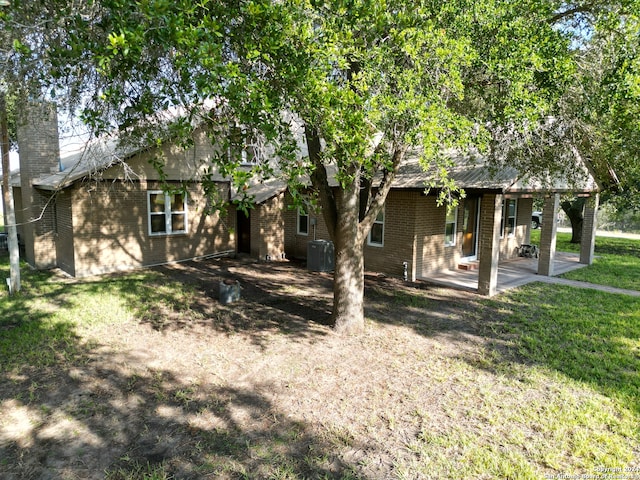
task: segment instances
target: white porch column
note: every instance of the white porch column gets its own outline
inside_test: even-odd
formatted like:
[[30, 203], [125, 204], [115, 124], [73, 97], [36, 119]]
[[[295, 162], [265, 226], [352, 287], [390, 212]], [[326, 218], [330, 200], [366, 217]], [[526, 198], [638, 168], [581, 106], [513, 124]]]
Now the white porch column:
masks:
[[478, 268], [478, 293], [482, 295], [491, 296], [495, 295], [497, 292], [500, 237], [500, 226], [502, 214], [502, 209], [503, 195], [499, 194], [487, 194], [482, 197], [481, 203], [480, 220], [479, 270]]
[[597, 227], [596, 216], [599, 204], [599, 194], [596, 193], [586, 201], [585, 206], [580, 251], [580, 263], [589, 265], [593, 264], [596, 230]]
[[543, 212], [543, 220], [541, 228], [540, 243], [540, 250], [538, 264], [538, 275], [551, 276], [554, 274], [554, 264], [556, 249], [557, 227], [557, 218], [559, 206], [559, 194], [554, 194], [545, 198]]

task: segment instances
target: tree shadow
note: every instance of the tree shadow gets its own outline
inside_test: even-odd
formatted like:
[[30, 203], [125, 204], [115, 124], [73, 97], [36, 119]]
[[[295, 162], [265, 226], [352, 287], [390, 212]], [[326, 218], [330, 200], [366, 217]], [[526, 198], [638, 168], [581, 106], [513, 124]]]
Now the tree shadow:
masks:
[[640, 257], [640, 241], [628, 241], [630, 240], [625, 238], [605, 237], [601, 237], [596, 240], [595, 251], [596, 254], [614, 255]]
[[586, 384], [615, 401], [620, 401], [640, 419], [640, 358], [637, 341], [640, 337], [640, 298], [566, 286], [535, 283], [481, 303], [495, 314], [486, 322], [492, 334], [494, 348], [500, 355], [500, 361], [537, 365], [554, 370], [582, 384]]
[[[332, 331], [318, 321], [327, 314], [331, 301], [331, 275], [312, 273], [290, 264], [252, 264], [229, 260], [204, 262], [74, 283], [72, 290], [65, 281], [42, 278], [38, 288], [23, 295], [47, 295], [43, 304], [1, 298], [0, 345], [0, 476], [4, 478], [104, 478], [142, 478], [145, 473], [161, 471], [179, 478], [359, 478], [359, 466], [346, 452], [371, 448], [297, 419], [279, 399], [286, 396], [283, 385], [242, 382], [237, 384], [194, 381], [178, 368], [157, 368], [143, 355], [106, 346], [109, 342], [84, 342], [72, 322], [50, 323], [51, 307], [64, 309], [85, 290], [98, 296], [113, 292], [127, 307], [139, 326], [168, 336], [162, 345], [169, 348], [172, 333], [194, 333], [204, 340], [210, 332], [244, 337], [262, 349], [275, 336], [263, 334], [266, 330], [294, 341], [317, 342]], [[562, 309], [575, 301], [577, 290], [536, 284], [492, 299], [418, 282], [409, 284], [393, 277], [366, 275], [366, 316], [370, 322], [411, 329], [420, 335], [449, 343], [449, 354], [475, 367], [505, 374], [504, 364], [543, 365], [589, 385], [611, 397], [627, 398], [638, 391], [639, 358], [633, 349], [633, 339], [640, 338], [639, 321], [629, 328], [629, 320], [611, 323], [614, 316], [636, 315], [640, 308], [622, 300], [602, 313], [607, 322], [593, 322], [593, 332], [580, 331], [585, 326], [564, 318]], [[241, 301], [226, 306], [219, 304], [217, 286], [222, 278], [238, 279], [244, 287]], [[597, 312], [598, 297], [591, 297], [572, 319]], [[493, 350], [491, 361], [478, 362], [476, 345]]]
[[[144, 474], [162, 471], [169, 478], [356, 478], [355, 467], [344, 461], [338, 453], [345, 445], [336, 446], [337, 440], [328, 435], [320, 437], [309, 425], [282, 412], [272, 399], [278, 397], [278, 385], [226, 385], [202, 384], [188, 380], [177, 371], [151, 367], [132, 353], [112, 350], [104, 345], [83, 343], [71, 324], [59, 324], [55, 332], [45, 326], [46, 311], [31, 311], [29, 322], [13, 328], [14, 334], [32, 338], [37, 334], [56, 345], [56, 357], [43, 363], [23, 361], [1, 371], [0, 378], [0, 475], [3, 479], [72, 478], [142, 478]], [[68, 340], [65, 345], [58, 343], [60, 337]]]
[[[332, 300], [331, 294], [332, 274], [307, 272], [294, 265], [285, 262], [261, 263], [237, 261], [233, 259], [224, 258], [208, 261], [192, 261], [153, 269], [172, 280], [188, 286], [192, 289], [192, 302], [189, 307], [193, 314], [188, 318], [168, 315], [159, 304], [153, 307], [154, 314], [142, 316], [143, 321], [159, 331], [169, 331], [197, 326], [229, 334], [240, 333], [251, 338], [254, 343], [264, 347], [264, 333], [268, 331], [282, 333], [295, 338], [308, 339], [325, 337], [330, 331], [326, 328], [330, 320]], [[220, 300], [220, 284], [225, 280], [239, 281], [241, 289], [241, 299], [229, 304], [223, 304]], [[131, 303], [137, 311], [142, 310], [139, 303], [140, 295], [131, 296]]]
[[[597, 391], [612, 399], [620, 400], [640, 417], [640, 357], [636, 341], [640, 336], [640, 299], [566, 286], [535, 283], [510, 291], [489, 299], [470, 292], [447, 290], [423, 282], [407, 283], [391, 278], [376, 278], [372, 276], [367, 282], [367, 315], [378, 323], [407, 326], [422, 335], [457, 342], [460, 348], [457, 358], [473, 366], [502, 376], [509, 364], [537, 365], [554, 370], [580, 383], [588, 384]], [[483, 351], [491, 350], [490, 361], [464, 346], [475, 344]]]
[[[637, 341], [640, 336], [640, 298], [537, 282], [502, 294], [490, 299], [471, 292], [446, 288], [426, 282], [405, 282], [398, 277], [370, 273], [365, 276], [365, 316], [373, 322], [410, 328], [420, 335], [441, 340], [459, 348], [458, 358], [477, 368], [488, 370], [502, 376], [511, 364], [538, 365], [560, 373], [580, 384], [586, 384], [603, 395], [621, 403], [640, 418], [640, 358]], [[636, 244], [624, 246], [623, 242], [611, 242], [606, 253], [629, 254], [629, 248], [637, 248]], [[490, 360], [482, 353], [488, 350]]]

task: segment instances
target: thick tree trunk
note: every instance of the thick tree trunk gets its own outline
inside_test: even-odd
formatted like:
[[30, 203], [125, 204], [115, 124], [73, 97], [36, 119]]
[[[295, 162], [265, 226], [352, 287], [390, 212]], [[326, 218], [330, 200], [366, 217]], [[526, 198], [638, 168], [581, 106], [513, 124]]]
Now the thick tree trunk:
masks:
[[327, 171], [321, 156], [321, 143], [316, 130], [307, 125], [305, 131], [309, 157], [315, 168], [311, 176], [312, 183], [319, 197], [325, 222], [334, 245], [335, 259], [332, 322], [337, 333], [347, 335], [359, 333], [364, 329], [364, 241], [375, 219], [383, 207], [391, 185], [406, 151], [406, 147], [402, 145], [395, 148], [392, 159], [393, 169], [383, 171], [382, 180], [377, 187], [375, 195], [371, 196], [371, 183], [360, 177], [362, 172], [356, 164], [343, 166], [352, 180], [351, 184], [335, 192], [329, 185]]
[[564, 212], [565, 212], [571, 223], [572, 229], [572, 234], [571, 243], [581, 243], [584, 215], [585, 197], [578, 197], [571, 201], [564, 201], [560, 204]]
[[337, 333], [348, 335], [360, 333], [364, 328], [364, 264], [362, 244], [356, 244], [348, 242], [340, 242], [335, 244], [336, 250], [334, 281], [334, 298], [332, 318], [334, 327]]
[[19, 261], [19, 250], [13, 196], [9, 180], [10, 174], [9, 147], [6, 106], [4, 94], [0, 93], [0, 149], [2, 157], [2, 162], [3, 180], [2, 185], [4, 210], [6, 222], [6, 228], [8, 236], [7, 240], [10, 260], [10, 293], [15, 293], [21, 291], [21, 283]]
[[347, 335], [359, 333], [364, 329], [364, 261], [363, 240], [359, 232], [359, 190], [355, 185], [343, 191], [336, 200], [337, 209], [340, 214], [336, 224], [334, 239], [335, 257], [334, 288], [334, 298], [332, 318], [336, 332]]

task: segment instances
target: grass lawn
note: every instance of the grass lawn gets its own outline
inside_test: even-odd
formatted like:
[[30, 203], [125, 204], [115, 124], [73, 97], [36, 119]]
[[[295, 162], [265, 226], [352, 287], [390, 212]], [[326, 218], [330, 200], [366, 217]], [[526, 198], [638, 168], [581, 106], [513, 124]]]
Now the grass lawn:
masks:
[[[560, 275], [562, 278], [583, 281], [626, 289], [640, 290], [640, 240], [621, 238], [598, 236], [596, 238], [595, 253], [596, 257], [592, 265]], [[558, 251], [579, 253], [579, 244], [570, 244], [571, 234], [561, 232], [557, 233], [557, 243], [556, 247]], [[540, 230], [532, 230], [531, 237], [531, 243], [539, 245]]]
[[[358, 337], [338, 338], [323, 322], [331, 303], [330, 276], [310, 273], [288, 264], [245, 264], [224, 260], [78, 281], [23, 270], [24, 292], [12, 298], [0, 293], [0, 478], [52, 478], [163, 479], [176, 478], [334, 478], [353, 479], [492, 478], [534, 479], [557, 475], [595, 475], [640, 466], [640, 298], [535, 283], [490, 299], [458, 291], [373, 276], [367, 278], [367, 331]], [[216, 301], [217, 281], [231, 274], [243, 284], [242, 300], [227, 307]], [[5, 260], [0, 275], [9, 275]], [[640, 271], [633, 261], [626, 269]]]

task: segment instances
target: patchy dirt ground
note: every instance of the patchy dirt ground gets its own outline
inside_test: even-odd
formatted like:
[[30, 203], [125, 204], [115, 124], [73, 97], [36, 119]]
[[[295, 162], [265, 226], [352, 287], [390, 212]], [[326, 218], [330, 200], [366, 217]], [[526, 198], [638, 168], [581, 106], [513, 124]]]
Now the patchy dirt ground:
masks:
[[[491, 370], [491, 357], [508, 353], [504, 337], [490, 334], [494, 325], [476, 295], [377, 276], [367, 276], [367, 329], [363, 335], [346, 338], [336, 336], [326, 324], [331, 308], [331, 276], [325, 273], [310, 273], [291, 263], [258, 264], [225, 259], [182, 264], [160, 269], [164, 276], [193, 286], [191, 298], [172, 303], [163, 291], [162, 281], [147, 287], [154, 306], [118, 322], [100, 322], [77, 329], [69, 340], [80, 345], [80, 354], [67, 358], [61, 354], [52, 365], [0, 376], [0, 475], [3, 479], [184, 478], [428, 478], [419, 465], [429, 465], [424, 444], [441, 441], [452, 432], [467, 431], [499, 438], [510, 426], [490, 423], [482, 414], [485, 395], [508, 395], [509, 385]], [[226, 306], [218, 302], [218, 282], [229, 277], [241, 281], [242, 300]], [[552, 386], [547, 393], [525, 390], [506, 402], [555, 395]], [[437, 460], [441, 470], [449, 461], [455, 479], [456, 446], [444, 447], [450, 458]], [[470, 378], [469, 371], [477, 372], [486, 378]]]

